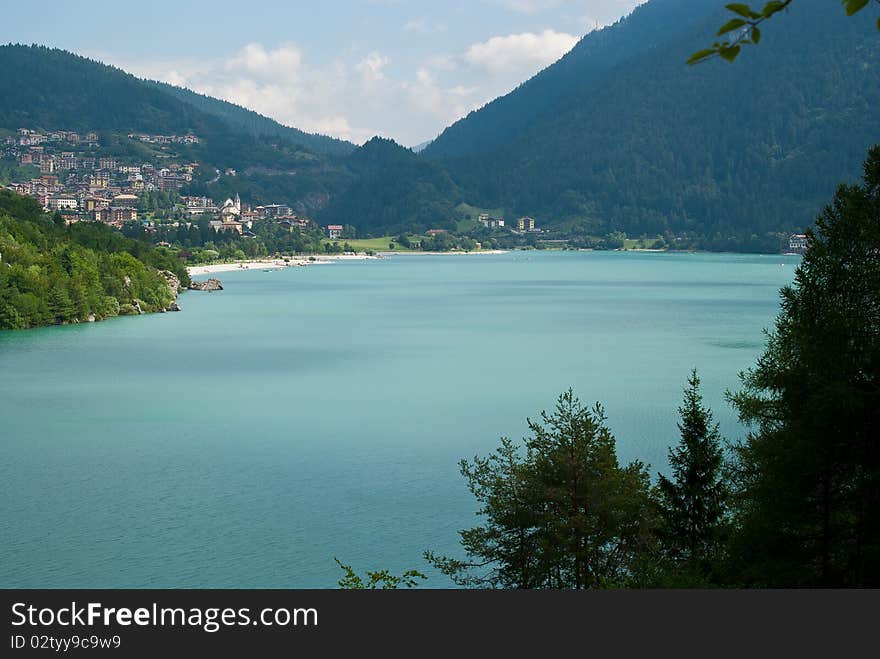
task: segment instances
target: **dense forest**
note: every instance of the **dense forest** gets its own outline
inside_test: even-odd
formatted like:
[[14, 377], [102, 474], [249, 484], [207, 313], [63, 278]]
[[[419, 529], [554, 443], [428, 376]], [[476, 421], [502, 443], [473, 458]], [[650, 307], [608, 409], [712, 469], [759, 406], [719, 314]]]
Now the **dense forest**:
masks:
[[111, 316], [159, 311], [168, 308], [177, 296], [160, 270], [173, 272], [184, 286], [190, 281], [185, 269], [176, 256], [165, 250], [150, 247], [147, 243], [126, 238], [114, 230], [99, 223], [79, 223], [68, 226], [60, 218], [46, 215], [34, 200], [16, 195], [6, 190], [0, 190], [0, 329], [20, 329], [55, 324], [63, 324], [105, 319]]
[[457, 216], [454, 208], [462, 199], [461, 193], [443, 168], [421, 158], [412, 151], [386, 139], [374, 138], [346, 158], [346, 166], [354, 176], [353, 182], [341, 191], [321, 214], [321, 222], [355, 225], [363, 233], [399, 233], [405, 231], [419, 232], [432, 228], [455, 229]]

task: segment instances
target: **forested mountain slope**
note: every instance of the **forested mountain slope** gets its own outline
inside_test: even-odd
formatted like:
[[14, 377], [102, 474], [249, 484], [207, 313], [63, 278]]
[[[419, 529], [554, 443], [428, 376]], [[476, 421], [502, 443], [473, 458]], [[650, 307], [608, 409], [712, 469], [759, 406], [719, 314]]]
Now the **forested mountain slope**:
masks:
[[[761, 46], [745, 51], [734, 66], [718, 60], [692, 67], [683, 64], [690, 54], [713, 41], [720, 14], [712, 14], [668, 42], [627, 60], [556, 102], [501, 143], [475, 153], [440, 158], [442, 137], [424, 152], [445, 166], [468, 198], [518, 214], [532, 214], [545, 223], [578, 223], [594, 234], [619, 229], [631, 234], [692, 231], [704, 235], [747, 235], [808, 225], [839, 182], [856, 178], [865, 149], [880, 138], [880, 40], [873, 15], [866, 13], [850, 18], [823, 0], [798, 0], [787, 14], [767, 24]], [[654, 0], [644, 7], [678, 7], [676, 0]], [[565, 64], [572, 88], [580, 74], [576, 67]], [[607, 31], [627, 31], [635, 21], [623, 21]], [[481, 121], [480, 112], [463, 123]]]
[[426, 155], [437, 158], [476, 155], [499, 144], [525, 128], [537, 117], [559, 106], [565, 98], [589, 88], [610, 71], [639, 55], [648, 52], [679, 38], [707, 15], [717, 12], [720, 6], [718, 0], [655, 0], [642, 5], [610, 27], [589, 33], [557, 62], [523, 83], [510, 93], [494, 100], [448, 127], [425, 148]]

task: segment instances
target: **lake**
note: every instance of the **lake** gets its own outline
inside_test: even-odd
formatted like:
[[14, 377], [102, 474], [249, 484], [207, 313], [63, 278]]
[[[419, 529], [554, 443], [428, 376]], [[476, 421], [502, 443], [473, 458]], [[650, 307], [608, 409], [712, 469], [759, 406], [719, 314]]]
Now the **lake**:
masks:
[[738, 372], [752, 366], [778, 310], [778, 290], [792, 280], [799, 257], [717, 254], [512, 252], [504, 255], [394, 256], [385, 260], [220, 274], [226, 290], [216, 293], [188, 292], [180, 297], [183, 312], [21, 332], [0, 332], [0, 587], [281, 588], [334, 587], [340, 575], [334, 556], [358, 569], [420, 569], [431, 576], [426, 586], [449, 586], [421, 558], [425, 548], [459, 556], [457, 530], [475, 524], [475, 503], [458, 471], [457, 460], [494, 450], [500, 436], [523, 437], [528, 417], [536, 417], [570, 386], [583, 401], [604, 403], [622, 462], [637, 458], [665, 471], [667, 447], [677, 441], [676, 410], [690, 368], [699, 368], [705, 396], [728, 438], [743, 435], [723, 392], [738, 385]]

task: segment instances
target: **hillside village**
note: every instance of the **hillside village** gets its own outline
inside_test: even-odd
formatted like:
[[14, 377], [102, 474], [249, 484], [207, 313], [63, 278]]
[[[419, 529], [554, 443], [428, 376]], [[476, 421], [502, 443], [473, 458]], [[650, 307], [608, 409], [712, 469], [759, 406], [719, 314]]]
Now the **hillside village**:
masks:
[[[265, 220], [279, 229], [307, 231], [333, 241], [355, 238], [354, 226], [333, 223], [322, 227], [295, 212], [290, 202], [254, 205], [243, 202], [237, 193], [221, 203], [207, 196], [186, 194], [201, 164], [183, 157], [171, 147], [198, 145], [202, 139], [197, 135], [127, 133], [116, 138], [149, 147], [146, 157], [112, 155], [114, 150], [106, 148], [98, 131], [80, 132], [68, 130], [42, 131], [20, 128], [3, 138], [1, 156], [3, 161], [16, 164], [6, 187], [19, 194], [32, 197], [48, 212], [58, 213], [67, 224], [88, 221], [100, 222], [119, 230], [130, 229], [134, 224], [153, 237], [153, 243], [163, 244], [171, 228], [187, 229], [197, 225], [221, 236], [228, 232], [233, 236], [254, 237], [254, 223]], [[399, 237], [396, 245], [405, 249], [478, 249], [482, 244], [466, 236], [453, 239], [451, 230], [444, 228], [426, 229], [423, 236]], [[533, 218], [524, 217], [511, 221], [485, 213], [470, 217], [475, 229], [486, 234], [520, 236], [542, 233]], [[229, 178], [237, 175], [235, 169], [227, 169], [222, 173]], [[337, 249], [335, 242], [325, 249]]]
[[[139, 212], [143, 194], [154, 192], [173, 193], [166, 197], [176, 202], [167, 211], [179, 211], [192, 220], [209, 216], [211, 229], [236, 231], [240, 235], [251, 228], [255, 220], [270, 218], [291, 226], [306, 227], [310, 221], [295, 215], [288, 204], [271, 204], [252, 207], [242, 203], [238, 196], [218, 206], [211, 198], [202, 196], [179, 196], [180, 191], [193, 181], [193, 175], [199, 166], [198, 162], [178, 162], [171, 156], [164, 156], [164, 162], [136, 162], [131, 158], [125, 159], [102, 154], [97, 132], [81, 134], [73, 131], [40, 132], [20, 127], [16, 135], [7, 137], [3, 145], [3, 158], [18, 162], [20, 174], [31, 173], [32, 177], [10, 183], [7, 187], [17, 193], [35, 198], [45, 210], [60, 213], [67, 223], [83, 221], [99, 221], [119, 229], [127, 223], [140, 221], [148, 230], [153, 226], [153, 220]], [[127, 134], [128, 139], [151, 145], [198, 144], [201, 138], [194, 135], [163, 135]], [[227, 170], [226, 175], [235, 175], [234, 170]]]

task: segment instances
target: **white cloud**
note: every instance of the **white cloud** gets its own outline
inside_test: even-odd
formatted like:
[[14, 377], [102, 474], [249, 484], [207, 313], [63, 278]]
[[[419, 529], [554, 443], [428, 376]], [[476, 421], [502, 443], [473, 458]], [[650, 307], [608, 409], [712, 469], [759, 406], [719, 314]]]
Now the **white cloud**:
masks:
[[504, 36], [495, 36], [484, 42], [473, 44], [466, 51], [465, 58], [471, 65], [480, 67], [492, 73], [534, 73], [557, 60], [570, 50], [579, 40], [577, 36], [548, 29], [538, 33], [529, 32]]
[[231, 71], [245, 71], [255, 76], [274, 80], [295, 78], [302, 63], [302, 55], [300, 51], [294, 44], [286, 43], [273, 50], [266, 50], [262, 44], [256, 43], [251, 43], [245, 46], [226, 62], [226, 68]]
[[165, 79], [164, 81], [172, 85], [179, 86], [185, 86], [187, 81], [186, 76], [182, 74], [177, 71], [172, 69], [165, 74]]
[[389, 62], [389, 59], [376, 51], [372, 51], [354, 67], [361, 75], [364, 82], [368, 84], [375, 83], [385, 78], [383, 70]]

